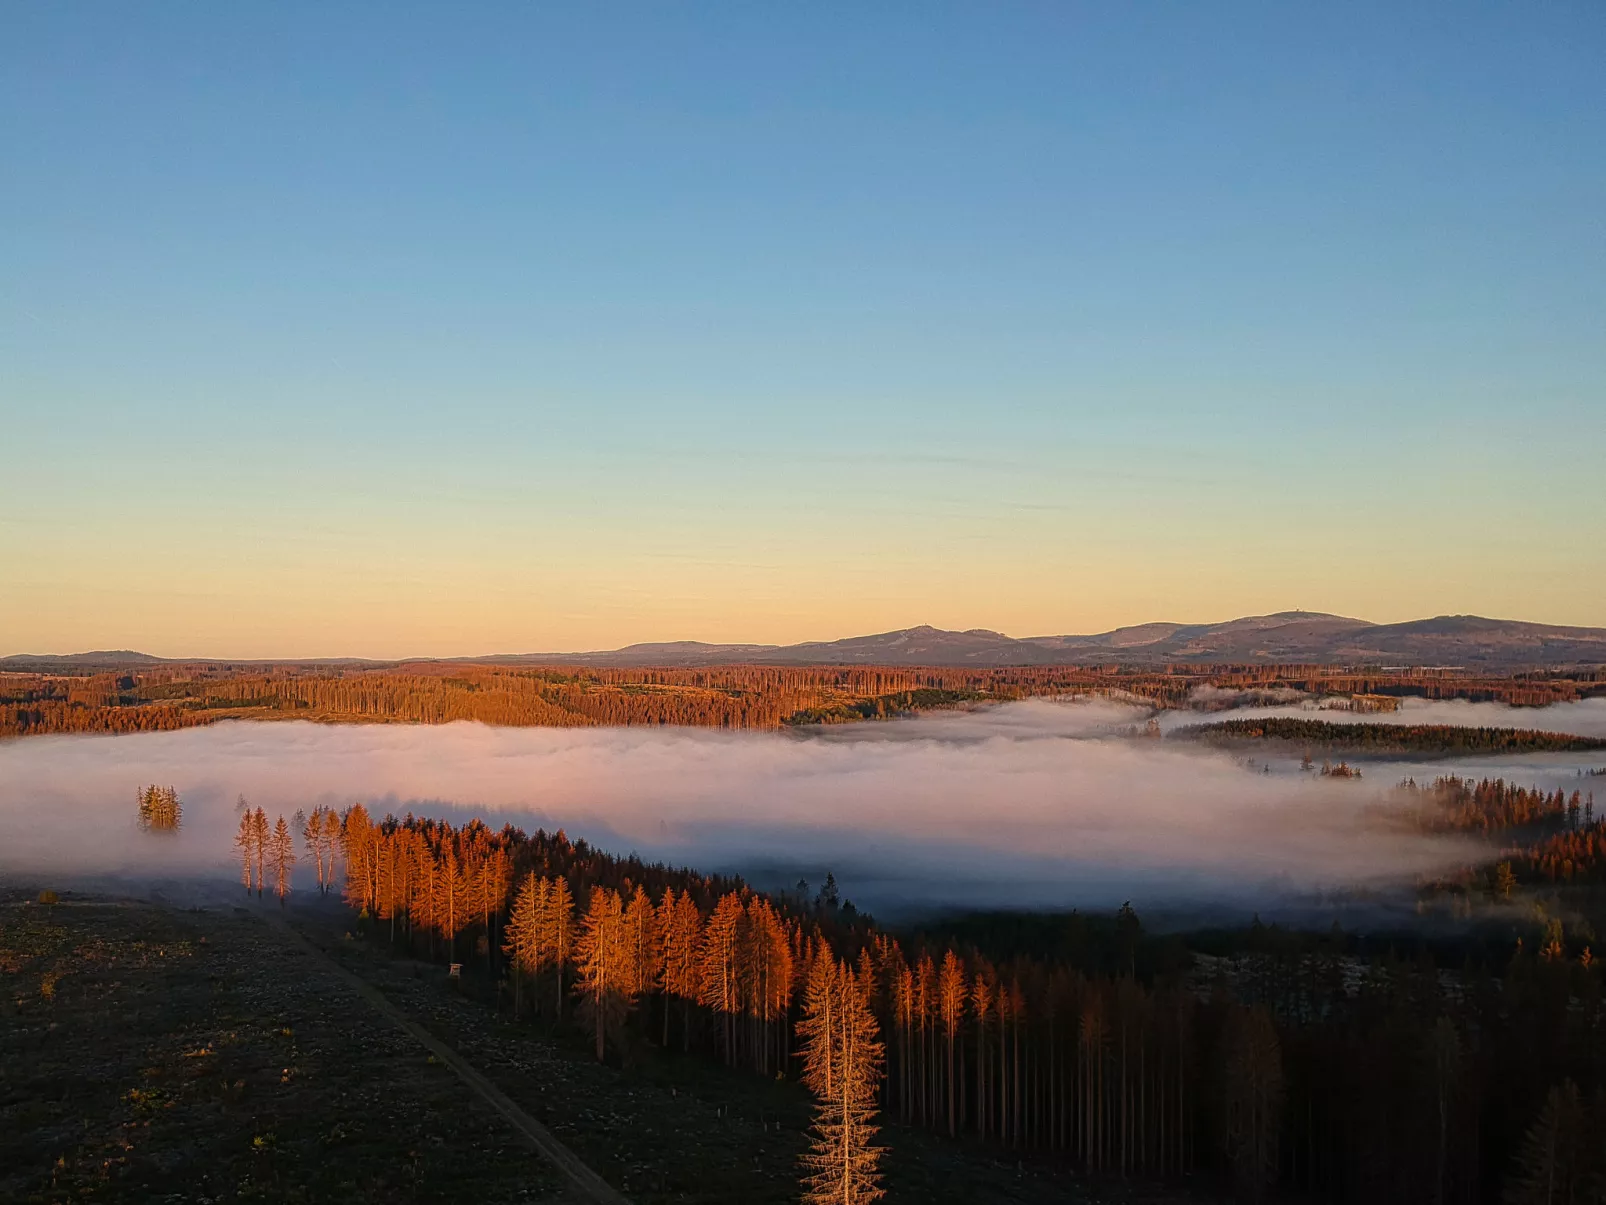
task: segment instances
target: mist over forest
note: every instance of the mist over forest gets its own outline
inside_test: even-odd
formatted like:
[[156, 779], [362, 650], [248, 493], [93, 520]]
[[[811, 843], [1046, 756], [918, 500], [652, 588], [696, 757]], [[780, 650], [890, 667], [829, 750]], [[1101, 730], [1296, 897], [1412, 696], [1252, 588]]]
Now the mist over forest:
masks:
[[[1408, 697], [1399, 700], [1396, 710], [1369, 712], [1362, 717], [1367, 723], [1531, 729], [1590, 737], [1606, 737], [1606, 697], [1596, 697], [1532, 707], [1459, 699], [1438, 700]], [[1280, 691], [1286, 702], [1231, 706], [1231, 719], [1294, 717], [1342, 721], [1348, 718], [1345, 712], [1322, 706], [1321, 701], [1297, 691]], [[1200, 722], [1195, 710], [1178, 709], [1160, 712], [1156, 720], [1164, 731]], [[1205, 688], [1193, 691], [1195, 704], [1227, 702], [1266, 692], [1223, 691]]]
[[[1394, 824], [1379, 803], [1407, 773], [1448, 772], [1442, 763], [1381, 762], [1358, 781], [1262, 770], [1226, 753], [1127, 736], [1150, 712], [1105, 700], [1029, 701], [892, 721], [778, 733], [732, 733], [686, 728], [565, 729], [240, 722], [172, 732], [116, 736], [47, 736], [0, 744], [0, 861], [9, 871], [229, 873], [238, 796], [275, 813], [363, 801], [375, 814], [411, 812], [566, 831], [607, 850], [748, 876], [761, 886], [780, 887], [833, 872], [847, 897], [880, 915], [975, 907], [1114, 909], [1127, 899], [1150, 910], [1211, 906], [1266, 910], [1335, 892], [1367, 894], [1478, 860], [1486, 852], [1468, 839], [1426, 834]], [[1595, 732], [1606, 722], [1606, 699], [1539, 709], [1410, 701], [1389, 719], [1426, 718]], [[134, 825], [134, 792], [150, 782], [176, 785], [185, 805], [184, 828], [172, 837], [140, 834]], [[1516, 781], [1573, 781], [1586, 756], [1504, 758], [1499, 772]]]

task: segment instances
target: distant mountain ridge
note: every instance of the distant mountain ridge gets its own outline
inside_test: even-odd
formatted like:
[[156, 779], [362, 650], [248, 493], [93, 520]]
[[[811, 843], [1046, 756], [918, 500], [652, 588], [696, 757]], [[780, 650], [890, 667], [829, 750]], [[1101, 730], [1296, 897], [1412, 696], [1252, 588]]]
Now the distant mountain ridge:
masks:
[[[634, 644], [618, 649], [576, 653], [508, 654], [435, 660], [517, 665], [690, 666], [731, 664], [994, 667], [1121, 663], [1136, 666], [1176, 663], [1294, 663], [1369, 666], [1453, 666], [1500, 673], [1526, 668], [1606, 665], [1606, 628], [1570, 627], [1461, 615], [1387, 624], [1316, 612], [1290, 611], [1207, 624], [1152, 622], [1090, 635], [1057, 635], [1014, 638], [986, 629], [951, 631], [924, 625], [876, 634], [781, 646], [683, 641]], [[0, 658], [0, 668], [70, 672], [98, 666], [108, 668], [159, 664], [168, 659], [120, 651], [65, 655], [18, 655]], [[343, 659], [301, 659], [300, 664], [396, 664]]]
[[166, 659], [132, 650], [101, 650], [70, 654], [21, 654], [0, 658], [0, 665], [15, 661], [35, 662], [42, 661], [53, 661], [68, 665], [85, 665], [106, 666], [121, 665], [132, 666], [162, 663]]
[[783, 646], [703, 644], [689, 641], [575, 654], [536, 654], [486, 659], [514, 663], [585, 664], [622, 666], [750, 663], [780, 665], [843, 665], [1040, 666], [1113, 663], [1152, 665], [1171, 663], [1317, 663], [1362, 665], [1451, 666], [1502, 671], [1526, 667], [1606, 664], [1606, 629], [1556, 626], [1469, 616], [1443, 616], [1391, 625], [1317, 612], [1292, 611], [1236, 619], [1218, 624], [1148, 623], [1091, 635], [1058, 635], [1012, 638], [988, 629], [949, 631], [924, 625], [877, 634]]

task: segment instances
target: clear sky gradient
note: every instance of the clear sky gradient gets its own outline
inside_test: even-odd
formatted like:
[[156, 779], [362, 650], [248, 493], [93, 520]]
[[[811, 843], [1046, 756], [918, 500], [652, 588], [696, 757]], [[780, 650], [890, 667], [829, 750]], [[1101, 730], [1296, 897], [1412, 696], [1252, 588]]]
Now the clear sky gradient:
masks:
[[1452, 611], [1606, 625], [1606, 5], [1556, 4], [528, 5], [10, 4], [0, 18], [0, 653], [130, 647], [171, 655], [395, 655], [581, 649], [668, 638], [782, 642], [930, 623], [1037, 635], [1305, 607], [1390, 621]]

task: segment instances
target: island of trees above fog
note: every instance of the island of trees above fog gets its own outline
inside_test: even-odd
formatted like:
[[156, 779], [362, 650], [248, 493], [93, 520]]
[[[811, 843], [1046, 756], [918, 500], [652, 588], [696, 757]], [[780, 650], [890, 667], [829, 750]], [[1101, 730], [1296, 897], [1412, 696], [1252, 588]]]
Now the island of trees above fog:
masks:
[[775, 729], [789, 724], [851, 722], [929, 709], [1037, 697], [1097, 694], [1163, 708], [1215, 706], [1318, 696], [1358, 712], [1394, 708], [1402, 698], [1461, 699], [1535, 706], [1606, 694], [1606, 670], [1540, 671], [1498, 677], [1450, 670], [1367, 670], [1305, 665], [1177, 665], [1153, 669], [1107, 666], [979, 668], [868, 666], [863, 667], [734, 665], [692, 668], [537, 666], [450, 662], [418, 662], [396, 665], [160, 663], [107, 669], [96, 664], [0, 672], [0, 735], [60, 732], [123, 732], [168, 730], [228, 719], [304, 719], [331, 722], [444, 723], [463, 719], [510, 726], [690, 725], [735, 729]]
[[1417, 754], [1456, 755], [1606, 751], [1606, 739], [1527, 729], [1448, 725], [1418, 725], [1367, 723], [1346, 723], [1290, 717], [1269, 717], [1184, 726], [1171, 732], [1168, 739], [1194, 741], [1231, 746], [1249, 741], [1310, 751], [1389, 755]]

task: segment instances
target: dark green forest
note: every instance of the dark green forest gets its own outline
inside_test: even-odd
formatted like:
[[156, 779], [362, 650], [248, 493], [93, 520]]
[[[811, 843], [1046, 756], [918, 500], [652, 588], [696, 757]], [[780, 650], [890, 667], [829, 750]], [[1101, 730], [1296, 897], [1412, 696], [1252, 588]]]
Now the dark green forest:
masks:
[[1402, 725], [1378, 723], [1344, 723], [1288, 717], [1231, 720], [1181, 727], [1170, 732], [1166, 739], [1226, 745], [1254, 742], [1277, 742], [1314, 752], [1362, 755], [1412, 754], [1421, 755], [1469, 755], [1499, 753], [1576, 752], [1606, 749], [1606, 739], [1526, 729], [1443, 725]]

